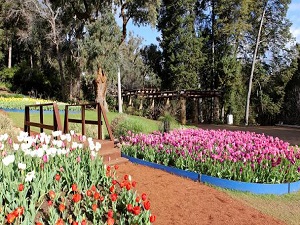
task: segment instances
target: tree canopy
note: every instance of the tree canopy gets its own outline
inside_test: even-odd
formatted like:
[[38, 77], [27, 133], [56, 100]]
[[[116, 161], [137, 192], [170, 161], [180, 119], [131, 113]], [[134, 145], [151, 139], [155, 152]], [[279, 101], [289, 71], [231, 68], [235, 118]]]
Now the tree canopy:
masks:
[[[299, 70], [297, 58], [299, 53], [290, 32], [291, 22], [285, 17], [291, 0], [265, 0], [261, 1], [251, 0], [180, 0], [176, 1], [162, 0], [146, 0], [142, 1], [130, 0], [68, 0], [30, 0], [26, 1], [16, 0], [7, 1], [0, 0], [0, 81], [13, 91], [25, 94], [32, 91], [44, 97], [68, 101], [74, 101], [79, 99], [94, 100], [106, 98], [106, 92], [113, 95], [116, 91], [116, 75], [119, 68], [121, 69], [123, 89], [153, 87], [168, 90], [194, 89], [199, 90], [214, 90], [221, 91], [223, 95], [221, 101], [223, 115], [229, 111], [234, 114], [235, 122], [242, 123], [249, 119], [249, 123], [274, 123], [287, 114], [283, 111], [294, 106], [296, 98], [287, 105], [286, 95], [291, 97], [291, 80], [296, 82]], [[156, 26], [161, 35], [157, 45], [142, 46], [142, 39], [129, 32], [127, 26], [130, 21], [137, 26]], [[211, 99], [209, 109], [213, 111], [218, 103]], [[248, 105], [248, 117], [244, 115]], [[293, 85], [292, 90], [299, 90]]]

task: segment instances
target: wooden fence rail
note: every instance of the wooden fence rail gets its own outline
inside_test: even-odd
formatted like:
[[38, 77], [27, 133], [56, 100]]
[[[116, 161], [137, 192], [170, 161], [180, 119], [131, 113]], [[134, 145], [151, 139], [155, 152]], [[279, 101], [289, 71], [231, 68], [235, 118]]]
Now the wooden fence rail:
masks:
[[[61, 120], [60, 119], [58, 107], [56, 103], [46, 103], [46, 104], [26, 105], [25, 108], [24, 128], [24, 131], [29, 133], [30, 135], [30, 128], [31, 126], [35, 127], [39, 127], [41, 133], [46, 129], [55, 131], [58, 130], [62, 130]], [[50, 125], [44, 124], [44, 107], [47, 106], [52, 106], [53, 112], [53, 125]], [[30, 108], [37, 108], [39, 109], [40, 117], [40, 122], [31, 122], [30, 119]]]
[[[46, 129], [54, 131], [58, 131], [59, 130], [65, 133], [69, 133], [69, 123], [80, 123], [82, 126], [82, 135], [86, 135], [86, 124], [98, 125], [98, 139], [101, 140], [103, 139], [102, 130], [102, 118], [103, 116], [110, 140], [113, 141], [114, 139], [107, 117], [102, 105], [98, 103], [83, 104], [77, 105], [66, 105], [65, 107], [64, 128], [62, 128], [58, 107], [56, 103], [47, 103], [47, 104], [25, 105], [24, 131], [30, 133], [32, 127], [39, 127], [41, 133]], [[52, 106], [53, 112], [53, 125], [49, 125], [44, 123], [44, 106]], [[97, 120], [87, 120], [85, 117], [85, 113], [87, 108], [92, 106], [96, 106], [97, 114]], [[69, 118], [69, 106], [76, 107], [81, 107], [81, 119], [75, 119]], [[30, 108], [38, 108], [40, 117], [39, 123], [30, 121]]]
[[[106, 128], [108, 132], [110, 140], [113, 141], [114, 139], [111, 129], [109, 125], [107, 117], [102, 105], [99, 103], [91, 103], [89, 104], [70, 105], [66, 105], [65, 108], [64, 129], [64, 133], [68, 133], [69, 131], [69, 123], [80, 123], [82, 126], [82, 135], [86, 135], [86, 129], [85, 125], [88, 124], [97, 125], [98, 127], [98, 139], [101, 140], [103, 139], [102, 130], [102, 125], [103, 125], [101, 117], [103, 116], [105, 122]], [[97, 116], [97, 120], [86, 120], [85, 115], [85, 114], [87, 107], [91, 107], [92, 106], [96, 106]], [[81, 107], [81, 119], [75, 119], [69, 118], [69, 108], [70, 106], [75, 107], [73, 106], [80, 107]]]

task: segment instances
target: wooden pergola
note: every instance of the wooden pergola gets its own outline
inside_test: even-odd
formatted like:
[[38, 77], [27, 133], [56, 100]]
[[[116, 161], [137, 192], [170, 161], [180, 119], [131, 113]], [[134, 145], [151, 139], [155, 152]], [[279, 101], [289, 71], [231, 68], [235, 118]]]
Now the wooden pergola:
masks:
[[[220, 108], [223, 110], [220, 106], [220, 98], [222, 98], [222, 91], [214, 91], [192, 90], [185, 90], [167, 91], [163, 91], [156, 89], [135, 89], [133, 90], [123, 90], [122, 97], [128, 101], [128, 105], [131, 106], [133, 97], [140, 98], [141, 100], [139, 108], [141, 110], [143, 107], [143, 99], [152, 99], [151, 107], [154, 107], [155, 103], [158, 99], [166, 99], [166, 107], [171, 99], [175, 100], [176, 99], [180, 101], [181, 109], [181, 123], [186, 125], [186, 102], [192, 99], [195, 105], [195, 110], [198, 111], [199, 105], [199, 99], [208, 99], [208, 98], [212, 99], [213, 105], [214, 110], [212, 110], [211, 115], [214, 119], [218, 119], [220, 116]], [[195, 112], [195, 117], [198, 116], [198, 112]]]

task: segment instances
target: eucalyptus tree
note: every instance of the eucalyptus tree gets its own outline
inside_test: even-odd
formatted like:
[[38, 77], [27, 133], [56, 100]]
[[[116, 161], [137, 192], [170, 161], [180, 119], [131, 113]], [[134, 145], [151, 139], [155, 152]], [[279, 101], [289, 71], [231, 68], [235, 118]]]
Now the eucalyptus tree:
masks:
[[[106, 0], [99, 1], [89, 0], [83, 0], [69, 1], [62, 0], [58, 1], [51, 1], [58, 7], [62, 7], [63, 15], [63, 22], [64, 26], [69, 28], [69, 30], [73, 30], [73, 34], [68, 35], [78, 39], [79, 53], [86, 71], [94, 76], [95, 94], [96, 101], [106, 105], [106, 94], [107, 82], [116, 72], [116, 68], [119, 59], [117, 54], [119, 47], [124, 41], [127, 35], [127, 25], [130, 20], [137, 25], [154, 24], [159, 4], [158, 0], [135, 1], [127, 0], [129, 1], [120, 0], [116, 1]], [[117, 14], [122, 20], [122, 28], [118, 27], [116, 23], [116, 18]], [[71, 24], [69, 21], [73, 21]]]
[[127, 39], [120, 47], [120, 68], [122, 72], [122, 87], [125, 89], [133, 89], [142, 88], [144, 85], [148, 70], [146, 65], [144, 64], [142, 56], [140, 47], [142, 42], [142, 39], [138, 37], [135, 37], [131, 34], [130, 33]]
[[295, 50], [296, 54], [293, 59], [291, 66], [294, 70], [292, 76], [292, 77], [285, 87], [285, 91], [284, 102], [281, 111], [280, 116], [280, 121], [281, 121], [286, 124], [295, 124], [300, 125], [300, 45], [296, 43]]
[[[250, 106], [250, 99], [252, 92], [252, 79], [258, 79], [261, 75], [259, 68], [264, 68], [265, 73], [270, 77], [268, 86], [275, 85], [272, 92], [270, 92], [265, 99], [272, 105], [277, 106], [272, 108], [277, 110], [270, 111], [269, 115], [272, 116], [278, 115], [282, 105], [282, 101], [284, 97], [284, 92], [278, 90], [284, 88], [291, 77], [291, 72], [287, 72], [286, 68], [291, 65], [291, 56], [293, 55], [293, 51], [289, 48], [292, 39], [290, 29], [291, 24], [286, 15], [290, 1], [290, 0], [267, 0], [259, 2], [252, 2], [252, 8], [249, 20], [249, 23], [252, 27], [247, 34], [248, 35], [246, 39], [248, 48], [248, 62], [252, 63], [249, 79], [248, 92], [245, 110], [245, 124], [248, 124], [248, 119], [250, 112], [249, 108]], [[282, 80], [278, 83], [273, 81], [275, 80]], [[254, 109], [251, 113], [255, 113]]]

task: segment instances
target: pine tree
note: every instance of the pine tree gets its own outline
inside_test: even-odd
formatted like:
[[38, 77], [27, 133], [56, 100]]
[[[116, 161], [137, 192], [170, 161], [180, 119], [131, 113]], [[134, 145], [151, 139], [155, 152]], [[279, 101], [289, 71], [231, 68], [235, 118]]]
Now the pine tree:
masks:
[[202, 65], [204, 60], [204, 56], [201, 51], [202, 44], [202, 40], [195, 28], [196, 14], [195, 15], [196, 5], [194, 0], [185, 1], [181, 0], [179, 1], [163, 1], [158, 24], [158, 28], [162, 33], [162, 39], [160, 45], [163, 51], [164, 72], [163, 73], [162, 81], [163, 88], [175, 90], [182, 89], [189, 89], [198, 88], [199, 80], [199, 73], [200, 65]]

